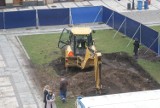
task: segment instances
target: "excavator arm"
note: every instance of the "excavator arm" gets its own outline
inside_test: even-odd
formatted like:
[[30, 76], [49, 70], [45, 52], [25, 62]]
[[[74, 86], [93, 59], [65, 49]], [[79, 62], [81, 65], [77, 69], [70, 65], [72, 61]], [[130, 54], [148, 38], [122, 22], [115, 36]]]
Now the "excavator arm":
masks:
[[94, 63], [94, 67], [95, 81], [96, 85], [95, 83], [96, 89], [96, 91], [100, 93], [101, 94], [102, 85], [101, 84], [101, 63], [102, 65], [101, 60], [101, 53], [97, 53], [93, 51], [90, 51], [88, 48], [87, 46], [85, 56], [83, 62], [81, 64], [81, 69], [84, 69], [86, 67], [87, 61], [91, 58], [93, 58]]
[[96, 87], [96, 91], [99, 92], [100, 95], [101, 93], [102, 86], [101, 81], [101, 63], [102, 65], [101, 60], [101, 53], [95, 53], [94, 60], [94, 67], [95, 79]]

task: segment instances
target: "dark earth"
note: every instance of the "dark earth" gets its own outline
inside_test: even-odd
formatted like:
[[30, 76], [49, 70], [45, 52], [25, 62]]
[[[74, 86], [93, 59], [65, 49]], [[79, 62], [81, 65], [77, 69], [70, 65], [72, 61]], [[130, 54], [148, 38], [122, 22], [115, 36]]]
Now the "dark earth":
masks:
[[[116, 53], [106, 54], [102, 54], [102, 80], [101, 78], [102, 86], [102, 94], [111, 94], [129, 92], [147, 90], [160, 89], [160, 84], [159, 84], [140, 66], [134, 58], [135, 57], [128, 56], [128, 54], [123, 52], [118, 52]], [[53, 61], [49, 64], [44, 66], [41, 68], [37, 68], [38, 73], [43, 73], [40, 75], [36, 75], [39, 77], [41, 84], [42, 88], [45, 84], [47, 84], [51, 85], [56, 93], [58, 94], [59, 90], [59, 85], [60, 77], [63, 76], [67, 78], [69, 82], [68, 91], [69, 97], [75, 97], [80, 95], [83, 96], [91, 96], [96, 95], [94, 75], [93, 68], [90, 68], [83, 70], [76, 68], [72, 68], [68, 70], [68, 72], [65, 71], [63, 59], [62, 58], [58, 58], [58, 59]], [[147, 59], [153, 61], [158, 60], [159, 62], [159, 58], [155, 57], [155, 53], [150, 53], [144, 54], [146, 50], [141, 49], [139, 53], [139, 58], [142, 58]], [[53, 70], [57, 73], [53, 75]], [[39, 72], [42, 71], [44, 72]]]

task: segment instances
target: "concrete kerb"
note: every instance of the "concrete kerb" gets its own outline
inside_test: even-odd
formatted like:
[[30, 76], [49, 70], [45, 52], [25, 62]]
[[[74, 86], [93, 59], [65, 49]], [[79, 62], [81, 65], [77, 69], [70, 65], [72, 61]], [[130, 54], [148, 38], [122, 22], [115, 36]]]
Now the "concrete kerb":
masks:
[[22, 48], [27, 58], [30, 60], [30, 58], [28, 54], [20, 40], [18, 36], [15, 36], [15, 37]]

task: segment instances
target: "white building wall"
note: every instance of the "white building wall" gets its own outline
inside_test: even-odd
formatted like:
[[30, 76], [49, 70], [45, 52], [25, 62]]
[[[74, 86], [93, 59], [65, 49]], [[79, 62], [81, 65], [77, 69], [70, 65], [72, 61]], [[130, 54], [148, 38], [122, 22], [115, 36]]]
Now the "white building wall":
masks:
[[13, 4], [13, 0], [6, 0], [6, 4]]

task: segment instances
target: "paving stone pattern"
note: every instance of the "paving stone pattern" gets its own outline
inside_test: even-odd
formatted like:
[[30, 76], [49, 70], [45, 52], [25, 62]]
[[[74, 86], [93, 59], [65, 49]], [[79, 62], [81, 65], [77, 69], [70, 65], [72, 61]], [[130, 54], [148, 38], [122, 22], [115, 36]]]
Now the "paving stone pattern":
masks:
[[42, 99], [42, 95], [39, 90], [31, 76], [31, 72], [33, 71], [30, 67], [28, 62], [27, 61], [25, 56], [24, 55], [18, 42], [14, 36], [1, 35], [0, 38], [0, 108], [42, 108], [43, 106]]

